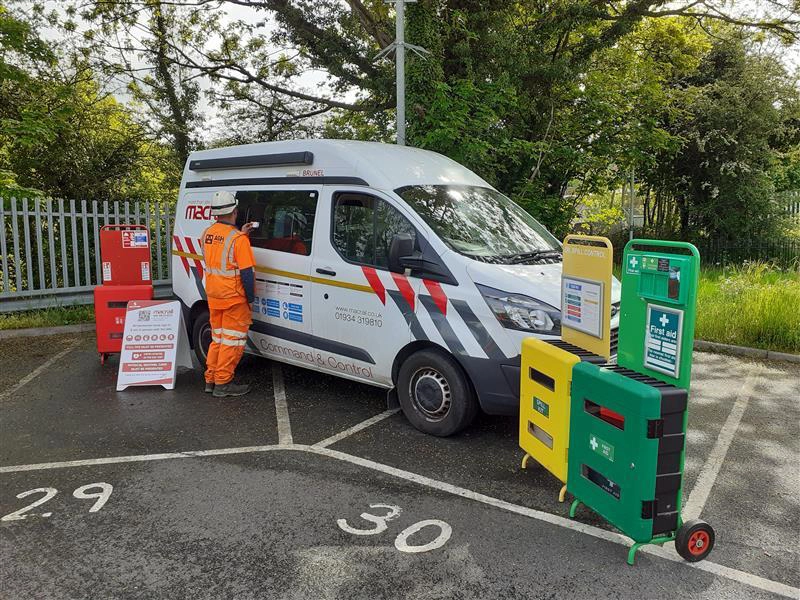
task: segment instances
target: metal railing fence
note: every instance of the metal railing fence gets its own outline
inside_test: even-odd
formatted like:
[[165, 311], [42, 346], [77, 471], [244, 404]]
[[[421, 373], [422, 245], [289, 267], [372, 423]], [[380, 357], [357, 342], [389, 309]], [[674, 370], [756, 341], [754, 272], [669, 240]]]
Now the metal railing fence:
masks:
[[166, 203], [144, 201], [120, 202], [8, 197], [0, 200], [0, 313], [73, 304], [91, 304], [93, 287], [102, 283], [99, 232], [102, 225], [143, 223], [150, 231], [153, 284], [160, 289], [171, 286], [170, 238], [174, 207]]
[[792, 190], [781, 194], [785, 210], [788, 216], [800, 222], [800, 190]]

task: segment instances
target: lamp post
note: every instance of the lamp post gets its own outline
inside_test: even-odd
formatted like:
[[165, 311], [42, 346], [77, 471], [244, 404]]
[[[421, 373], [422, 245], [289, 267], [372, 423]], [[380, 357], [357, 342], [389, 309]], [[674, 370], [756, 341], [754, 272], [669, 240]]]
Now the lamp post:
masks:
[[394, 42], [383, 49], [376, 56], [376, 61], [388, 56], [391, 52], [395, 50], [396, 90], [397, 101], [396, 108], [396, 144], [401, 145], [406, 145], [405, 88], [405, 64], [406, 48], [410, 49], [421, 56], [430, 53], [424, 48], [405, 42], [405, 4], [418, 1], [416, 0], [384, 0], [390, 4], [394, 3], [396, 14], [396, 38]]

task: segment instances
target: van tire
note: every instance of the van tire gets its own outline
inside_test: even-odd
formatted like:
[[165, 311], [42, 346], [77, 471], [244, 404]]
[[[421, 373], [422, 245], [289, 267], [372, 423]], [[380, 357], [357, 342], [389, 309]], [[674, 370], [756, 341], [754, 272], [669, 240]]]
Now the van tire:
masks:
[[442, 437], [453, 435], [471, 424], [478, 412], [478, 402], [470, 382], [460, 365], [450, 356], [435, 350], [428, 349], [418, 351], [406, 359], [401, 366], [398, 374], [397, 389], [400, 404], [404, 414], [414, 427], [427, 434]]
[[206, 364], [206, 357], [211, 340], [211, 328], [209, 311], [205, 308], [197, 316], [193, 322], [192, 327], [192, 343], [197, 359], [204, 368]]

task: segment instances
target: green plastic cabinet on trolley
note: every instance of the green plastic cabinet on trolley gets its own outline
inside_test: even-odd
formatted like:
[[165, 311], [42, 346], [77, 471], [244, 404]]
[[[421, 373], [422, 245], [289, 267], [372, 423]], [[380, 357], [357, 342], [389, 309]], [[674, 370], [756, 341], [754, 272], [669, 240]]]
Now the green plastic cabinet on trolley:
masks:
[[[574, 365], [571, 398], [571, 418], [567, 490], [575, 496], [572, 515], [579, 502], [585, 504], [638, 543], [651, 543], [661, 537], [671, 539], [680, 526], [680, 510], [685, 438], [686, 390], [622, 367], [602, 367], [585, 362]], [[616, 419], [608, 418], [608, 411], [616, 413]], [[635, 547], [629, 558], [631, 564]]]
[[624, 251], [623, 262], [618, 355], [618, 364], [649, 375], [655, 378], [688, 390], [690, 381], [700, 262], [699, 253], [693, 245], [685, 242], [634, 239], [627, 244]]

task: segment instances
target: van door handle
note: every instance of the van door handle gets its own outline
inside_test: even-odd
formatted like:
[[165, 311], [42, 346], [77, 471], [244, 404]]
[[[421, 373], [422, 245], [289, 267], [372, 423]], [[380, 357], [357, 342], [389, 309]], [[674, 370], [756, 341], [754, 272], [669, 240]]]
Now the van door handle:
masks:
[[336, 272], [330, 269], [322, 268], [317, 268], [316, 271], [319, 274], [330, 276], [336, 276]]

